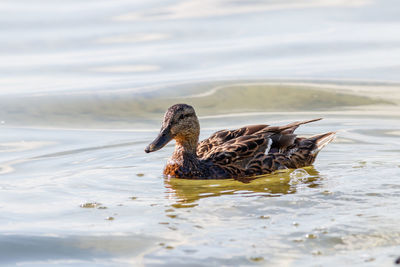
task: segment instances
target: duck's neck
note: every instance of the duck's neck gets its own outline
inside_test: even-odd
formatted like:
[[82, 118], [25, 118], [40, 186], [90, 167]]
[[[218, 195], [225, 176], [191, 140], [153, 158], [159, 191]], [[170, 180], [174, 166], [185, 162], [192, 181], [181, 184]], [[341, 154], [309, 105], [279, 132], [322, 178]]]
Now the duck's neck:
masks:
[[197, 157], [196, 153], [197, 141], [187, 142], [182, 142], [176, 139], [175, 149], [172, 156], [168, 162], [164, 170], [164, 174], [170, 177], [187, 178], [196, 177], [200, 177], [202, 173], [200, 171], [201, 167], [201, 163]]
[[168, 161], [165, 167], [164, 171], [164, 175], [170, 177], [185, 178], [200, 177], [201, 173], [199, 171], [201, 164], [197, 157], [196, 152], [196, 146], [192, 143], [190, 144], [186, 143], [176, 142], [176, 146], [171, 158]]
[[197, 159], [196, 150], [197, 148], [198, 138], [193, 138], [191, 139], [176, 139], [176, 143], [174, 152], [172, 156], [172, 158], [176, 161], [180, 161], [182, 162], [186, 160], [190, 160]]

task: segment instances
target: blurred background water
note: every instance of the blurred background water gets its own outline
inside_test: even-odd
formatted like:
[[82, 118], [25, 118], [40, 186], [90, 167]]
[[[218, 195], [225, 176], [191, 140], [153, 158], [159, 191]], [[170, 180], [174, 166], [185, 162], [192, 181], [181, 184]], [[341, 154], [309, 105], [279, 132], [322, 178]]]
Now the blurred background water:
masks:
[[400, 44], [398, 6], [397, 0], [298, 0], [234, 1], [228, 0], [206, 1], [195, 0], [187, 1], [138, 1], [120, 0], [110, 1], [96, 0], [46, 1], [2, 0], [0, 7], [1, 38], [0, 47], [1, 54], [0, 73], [2, 94], [21, 93], [25, 95], [43, 92], [91, 92], [125, 90], [136, 91], [155, 86], [163, 86], [168, 83], [250, 78], [321, 79], [341, 79], [399, 81]]
[[[390, 266], [400, 254], [399, 198], [400, 194], [400, 123], [400, 30], [399, 3], [394, 0], [286, 0], [244, 1], [222, 0], [159, 1], [47, 0], [2, 0], [0, 7], [0, 262], [5, 265], [74, 265], [219, 266], [223, 265], [320, 266]], [[155, 137], [166, 107], [177, 102], [193, 104], [200, 118], [203, 139], [220, 128], [233, 128], [252, 123], [282, 123], [323, 116], [325, 120], [302, 127], [297, 132], [306, 135], [329, 131], [339, 131], [337, 140], [322, 151], [313, 167], [270, 175], [249, 181], [227, 180], [199, 181], [162, 178], [162, 167], [174, 148], [172, 143], [158, 153], [144, 154], [143, 149]]]

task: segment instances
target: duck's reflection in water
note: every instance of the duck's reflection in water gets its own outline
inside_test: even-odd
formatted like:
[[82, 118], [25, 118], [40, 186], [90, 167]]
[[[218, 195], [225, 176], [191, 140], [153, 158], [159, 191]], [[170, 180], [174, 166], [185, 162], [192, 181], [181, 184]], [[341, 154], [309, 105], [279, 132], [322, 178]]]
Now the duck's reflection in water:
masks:
[[286, 170], [267, 175], [248, 178], [242, 178], [218, 180], [199, 180], [187, 179], [165, 178], [166, 194], [168, 198], [177, 200], [173, 206], [177, 208], [190, 207], [195, 206], [196, 201], [203, 198], [234, 194], [249, 195], [249, 196], [260, 195], [270, 197], [274, 197], [283, 195], [296, 193], [298, 186], [317, 187], [321, 178], [318, 171], [314, 169], [315, 168], [311, 166], [302, 169], [292, 170]]

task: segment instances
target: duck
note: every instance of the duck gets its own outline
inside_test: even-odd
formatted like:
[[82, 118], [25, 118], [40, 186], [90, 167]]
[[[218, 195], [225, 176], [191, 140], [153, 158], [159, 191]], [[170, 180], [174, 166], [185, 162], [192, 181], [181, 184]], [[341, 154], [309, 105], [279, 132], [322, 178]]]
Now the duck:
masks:
[[221, 130], [214, 133], [207, 139], [199, 141], [200, 129], [200, 124], [194, 108], [187, 104], [175, 104], [167, 109], [158, 136], [145, 149], [146, 153], [154, 152], [161, 149], [171, 141], [175, 139], [175, 148], [163, 171], [164, 177], [175, 178], [198, 179], [223, 179], [253, 177], [268, 174], [284, 169], [296, 169], [312, 165], [321, 149], [334, 140], [336, 132], [329, 132], [308, 137], [298, 137], [294, 132], [299, 126], [305, 124], [321, 120], [321, 118], [295, 122], [281, 126], [273, 126], [265, 124], [250, 125], [232, 130]]

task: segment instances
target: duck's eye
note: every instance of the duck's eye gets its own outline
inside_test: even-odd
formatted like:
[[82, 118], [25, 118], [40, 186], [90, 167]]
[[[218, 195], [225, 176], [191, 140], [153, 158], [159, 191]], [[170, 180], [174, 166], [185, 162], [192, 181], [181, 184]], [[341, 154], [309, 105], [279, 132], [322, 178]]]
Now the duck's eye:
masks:
[[178, 119], [179, 120], [183, 120], [185, 118], [192, 116], [192, 114], [181, 114]]

